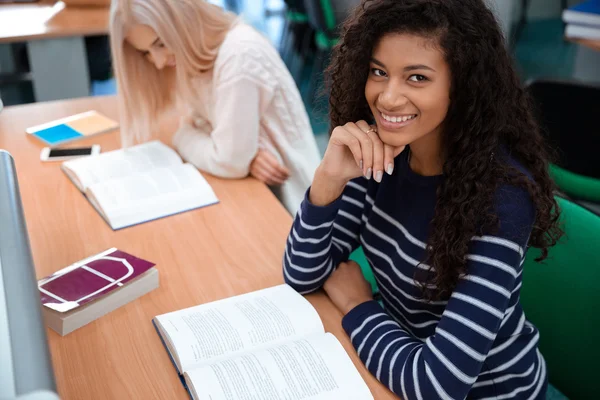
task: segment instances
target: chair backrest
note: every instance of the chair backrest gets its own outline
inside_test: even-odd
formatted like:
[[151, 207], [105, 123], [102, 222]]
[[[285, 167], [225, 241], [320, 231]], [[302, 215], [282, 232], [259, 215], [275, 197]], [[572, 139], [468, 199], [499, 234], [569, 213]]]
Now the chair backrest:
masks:
[[560, 190], [578, 201], [583, 200], [600, 203], [600, 179], [579, 175], [557, 166], [558, 165], [550, 164], [550, 175]]
[[304, 4], [307, 15], [308, 15], [309, 23], [316, 31], [322, 32], [328, 35], [333, 35], [337, 25], [335, 13], [331, 0], [304, 0]]
[[286, 8], [287, 6], [288, 11], [296, 12], [304, 14], [306, 13], [306, 10], [304, 4], [304, 0], [285, 0]]
[[565, 235], [557, 245], [549, 250], [549, 257], [543, 263], [537, 263], [533, 260], [539, 255], [538, 249], [529, 249], [526, 259], [521, 294], [521, 302], [528, 320], [532, 322], [540, 331], [540, 350], [547, 362], [550, 382], [571, 399], [586, 399], [597, 398], [597, 384], [598, 364], [600, 360], [600, 345], [598, 341], [600, 329], [600, 255], [600, 217], [565, 199], [558, 198]]
[[547, 80], [534, 80], [527, 83], [528, 90], [536, 106], [536, 112], [538, 120], [542, 127], [548, 134], [550, 144], [559, 148], [559, 159], [558, 166], [576, 174], [600, 179], [600, 165], [597, 154], [600, 147], [600, 123], [598, 119], [598, 113], [600, 109], [600, 86], [595, 86], [578, 82]]

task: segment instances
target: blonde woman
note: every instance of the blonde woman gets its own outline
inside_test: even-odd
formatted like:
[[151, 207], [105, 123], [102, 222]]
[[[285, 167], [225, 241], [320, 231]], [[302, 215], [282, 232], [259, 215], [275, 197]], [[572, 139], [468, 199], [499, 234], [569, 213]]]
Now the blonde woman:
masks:
[[203, 0], [113, 0], [111, 10], [111, 46], [119, 93], [124, 145], [147, 140], [158, 135], [158, 119], [176, 103], [188, 110], [171, 138], [172, 144], [184, 159], [204, 171], [224, 178], [241, 178], [251, 174], [269, 185], [290, 212], [295, 213], [311, 181], [320, 158], [308, 117], [295, 83], [276, 51], [266, 38], [231, 14]]

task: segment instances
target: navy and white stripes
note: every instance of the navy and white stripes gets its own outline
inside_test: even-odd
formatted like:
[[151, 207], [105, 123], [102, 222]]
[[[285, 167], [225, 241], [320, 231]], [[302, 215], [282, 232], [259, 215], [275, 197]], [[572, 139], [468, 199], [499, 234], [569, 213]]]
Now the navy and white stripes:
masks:
[[376, 277], [381, 292], [384, 308], [374, 301], [361, 304], [344, 316], [343, 325], [361, 359], [376, 378], [404, 399], [465, 399], [506, 398], [543, 399], [546, 391], [546, 370], [544, 361], [537, 348], [539, 335], [535, 327], [527, 322], [519, 303], [523, 260], [535, 214], [527, 192], [511, 187], [503, 187], [498, 191], [496, 211], [501, 224], [497, 232], [472, 239], [468, 253], [468, 275], [462, 277], [448, 301], [425, 301], [414, 279], [417, 269], [429, 270], [429, 266], [423, 264], [428, 231], [436, 200], [435, 191], [442, 177], [420, 177], [409, 169], [405, 154], [396, 158], [395, 173], [385, 177], [381, 184], [361, 178], [351, 181], [340, 198], [327, 207], [315, 207], [306, 198], [297, 215], [289, 237], [283, 262], [285, 281], [301, 293], [309, 293], [320, 288], [337, 265], [346, 260], [353, 249], [362, 246]]

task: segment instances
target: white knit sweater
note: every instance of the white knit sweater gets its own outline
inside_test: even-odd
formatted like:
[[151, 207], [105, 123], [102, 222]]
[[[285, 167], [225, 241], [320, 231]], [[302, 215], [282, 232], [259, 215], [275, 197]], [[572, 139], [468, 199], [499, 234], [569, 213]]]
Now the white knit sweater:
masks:
[[307, 114], [296, 84], [276, 51], [269, 41], [250, 26], [239, 22], [227, 35], [220, 48], [212, 71], [194, 79], [194, 88], [197, 92], [197, 102], [190, 105], [193, 125], [183, 120], [173, 139], [173, 144], [186, 161], [211, 174], [227, 178], [241, 178], [248, 175], [250, 165], [259, 149], [268, 149], [291, 171], [290, 177], [281, 187], [273, 189], [290, 213], [295, 214], [312, 179], [320, 157]]

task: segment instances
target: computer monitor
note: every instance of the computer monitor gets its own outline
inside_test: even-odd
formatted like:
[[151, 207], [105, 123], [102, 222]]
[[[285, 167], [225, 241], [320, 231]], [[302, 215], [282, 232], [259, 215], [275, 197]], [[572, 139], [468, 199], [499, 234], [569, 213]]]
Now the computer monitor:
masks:
[[41, 310], [40, 298], [37, 286], [37, 281], [22, 207], [14, 161], [9, 153], [0, 149], [0, 372], [0, 399], [39, 400], [58, 399], [55, 382]]

